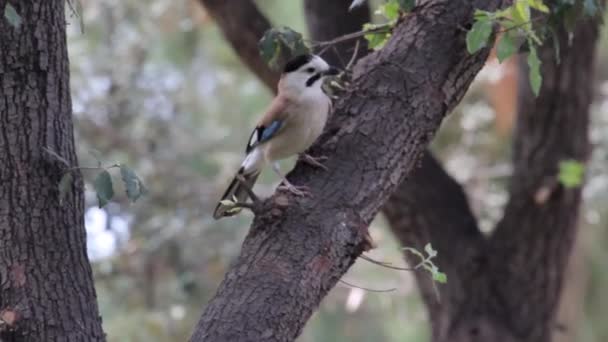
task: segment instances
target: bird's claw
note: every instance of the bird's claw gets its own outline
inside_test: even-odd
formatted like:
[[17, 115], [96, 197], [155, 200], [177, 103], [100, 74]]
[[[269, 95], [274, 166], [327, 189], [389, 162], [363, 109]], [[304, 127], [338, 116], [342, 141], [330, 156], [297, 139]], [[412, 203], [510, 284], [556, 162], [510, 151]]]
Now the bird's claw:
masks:
[[302, 154], [302, 160], [306, 163], [312, 166], [323, 169], [323, 170], [327, 171], [328, 169], [322, 162], [327, 160], [329, 158], [325, 156], [313, 157], [311, 155], [307, 154], [303, 153], [305, 154]]
[[312, 195], [309, 188], [305, 186], [296, 186], [290, 183], [284, 183], [278, 186], [281, 188], [286, 189], [292, 193], [297, 196], [303, 197], [307, 197], [312, 196]]

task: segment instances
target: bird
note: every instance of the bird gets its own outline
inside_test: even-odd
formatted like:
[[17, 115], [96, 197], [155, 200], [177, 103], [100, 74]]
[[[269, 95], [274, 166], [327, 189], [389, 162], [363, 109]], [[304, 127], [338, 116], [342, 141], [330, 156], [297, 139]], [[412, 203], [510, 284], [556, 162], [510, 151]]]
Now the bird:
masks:
[[241, 210], [234, 207], [236, 203], [245, 203], [248, 197], [256, 199], [252, 189], [263, 168], [270, 163], [273, 170], [282, 180], [282, 186], [297, 196], [304, 196], [309, 194], [305, 187], [292, 185], [280, 171], [278, 161], [299, 154], [303, 157], [303, 161], [318, 167], [325, 168], [320, 161], [323, 157], [316, 158], [304, 153], [322, 133], [332, 106], [330, 97], [324, 92], [322, 86], [326, 77], [340, 74], [340, 69], [329, 65], [324, 59], [317, 55], [309, 53], [299, 55], [289, 60], [284, 66], [277, 88], [278, 92], [252, 132], [245, 150], [246, 154], [236, 174], [215, 208], [212, 216], [216, 219], [234, 215]]

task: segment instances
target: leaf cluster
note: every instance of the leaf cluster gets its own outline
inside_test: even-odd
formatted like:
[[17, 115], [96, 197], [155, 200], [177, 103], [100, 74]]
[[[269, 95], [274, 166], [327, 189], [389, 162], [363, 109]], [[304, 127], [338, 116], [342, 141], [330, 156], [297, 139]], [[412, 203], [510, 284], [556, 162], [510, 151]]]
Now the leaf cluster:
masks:
[[[542, 76], [540, 71], [541, 63], [537, 49], [543, 42], [547, 33], [555, 31], [551, 25], [540, 29], [533, 26], [535, 19], [548, 17], [548, 22], [558, 24], [564, 23], [571, 32], [581, 10], [585, 15], [594, 16], [601, 12], [597, 0], [558, 0], [551, 9], [541, 0], [515, 0], [511, 6], [495, 12], [477, 10], [474, 15], [474, 22], [466, 37], [467, 50], [472, 54], [493, 43], [492, 34], [495, 26], [501, 27], [500, 40], [496, 49], [497, 57], [501, 63], [525, 47], [528, 51], [527, 61], [529, 68], [529, 80], [533, 93], [538, 96], [542, 82]], [[536, 11], [544, 16], [533, 17], [532, 12]], [[558, 41], [554, 39], [556, 46], [556, 51], [559, 51]]]

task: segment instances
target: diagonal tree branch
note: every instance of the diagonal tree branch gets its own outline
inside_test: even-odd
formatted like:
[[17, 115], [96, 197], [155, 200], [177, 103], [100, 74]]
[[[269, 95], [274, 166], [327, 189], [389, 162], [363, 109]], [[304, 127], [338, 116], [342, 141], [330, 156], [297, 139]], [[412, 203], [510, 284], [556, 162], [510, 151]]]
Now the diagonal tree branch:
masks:
[[476, 1], [436, 0], [415, 9], [407, 20], [399, 23], [386, 47], [362, 59], [355, 67], [352, 87], [335, 105], [334, 113], [326, 131], [310, 151], [314, 155], [327, 155], [329, 172], [314, 170], [299, 163], [289, 177], [296, 184], [306, 184], [312, 191], [314, 198], [297, 199], [280, 191], [265, 202], [263, 211], [256, 215], [250, 232], [244, 241], [240, 257], [229, 272], [203, 314], [192, 337], [192, 341], [291, 341], [296, 337], [321, 300], [368, 245], [367, 226], [390, 195], [411, 171], [445, 115], [461, 98], [486, 59], [488, 49], [472, 56], [467, 53], [464, 42], [465, 34], [460, 28], [471, 23], [474, 8], [495, 10], [503, 1]]
[[[471, 269], [481, 244], [485, 242], [479, 230], [462, 188], [453, 178], [448, 175], [428, 150], [420, 160], [420, 166], [412, 172], [408, 180], [403, 181], [384, 206], [383, 211], [389, 222], [391, 229], [402, 245], [422, 250], [427, 243], [433, 240], [435, 248], [439, 250], [438, 264], [443, 271], [447, 273], [450, 280], [450, 287], [441, 287], [442, 291], [441, 297], [461, 296], [463, 292], [459, 279], [461, 275], [465, 276], [470, 273], [462, 270]], [[362, 15], [352, 18], [346, 13], [350, 0], [336, 1], [328, 8], [323, 0], [305, 0], [305, 13], [312, 39], [318, 41], [332, 39], [350, 32], [340, 26], [345, 25], [352, 31], [358, 30], [370, 17]], [[416, 276], [434, 324], [438, 326], [440, 320], [445, 320], [446, 310], [440, 310], [438, 306], [451, 300], [446, 298], [441, 302], [437, 300], [434, 284], [426, 272], [417, 272]], [[342, 46], [340, 51], [342, 59], [347, 59], [355, 43], [351, 42]], [[332, 63], [339, 63], [341, 58], [334, 53], [324, 57], [330, 59]], [[411, 258], [411, 254], [406, 254], [411, 264], [416, 264], [419, 260]], [[344, 17], [345, 20], [336, 21], [336, 17]], [[369, 9], [365, 8], [365, 13], [369, 13]]]

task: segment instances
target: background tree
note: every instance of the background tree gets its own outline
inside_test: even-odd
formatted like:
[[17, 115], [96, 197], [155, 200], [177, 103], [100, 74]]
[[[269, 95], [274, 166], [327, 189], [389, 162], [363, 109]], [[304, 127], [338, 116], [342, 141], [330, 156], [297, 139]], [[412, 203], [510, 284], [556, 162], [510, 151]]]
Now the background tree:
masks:
[[61, 200], [57, 185], [66, 169], [79, 165], [75, 153], [63, 0], [33, 1], [0, 1], [4, 16], [0, 19], [0, 120], [0, 278], [0, 341], [104, 341], [105, 337], [101, 327], [91, 269], [85, 247], [83, 181], [79, 171], [73, 171], [72, 183]]

